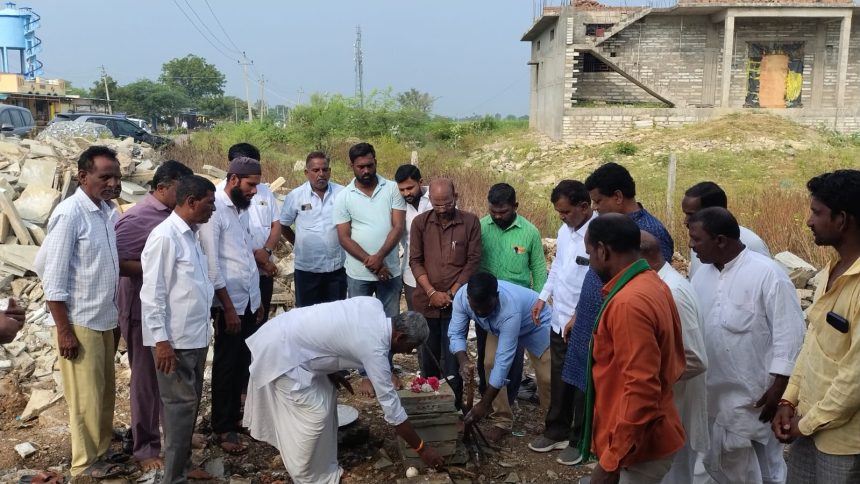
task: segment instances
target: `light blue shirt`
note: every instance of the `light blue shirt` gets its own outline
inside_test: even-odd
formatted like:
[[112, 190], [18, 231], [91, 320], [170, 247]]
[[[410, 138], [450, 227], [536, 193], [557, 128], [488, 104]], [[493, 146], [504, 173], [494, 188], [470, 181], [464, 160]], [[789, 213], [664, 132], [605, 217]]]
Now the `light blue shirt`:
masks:
[[113, 204], [101, 200], [97, 206], [79, 187], [74, 194], [59, 204], [51, 215], [48, 224], [48, 233], [37, 255], [37, 271], [41, 276], [46, 300], [65, 302], [70, 323], [97, 331], [107, 331], [117, 327], [118, 311], [116, 303], [116, 291], [119, 278], [119, 269], [114, 222], [111, 218]]
[[280, 215], [280, 222], [284, 227], [296, 224], [294, 249], [295, 259], [295, 269], [303, 271], [317, 273], [326, 273], [336, 271], [344, 266], [345, 252], [339, 243], [333, 219], [334, 200], [344, 187], [335, 183], [329, 182], [327, 190], [322, 199], [312, 188], [309, 182], [305, 183], [291, 191], [285, 198]]
[[538, 292], [504, 281], [498, 281], [498, 306], [487, 318], [477, 317], [467, 301], [467, 284], [460, 288], [454, 298], [452, 314], [448, 332], [451, 352], [455, 354], [460, 351], [465, 351], [468, 328], [470, 319], [474, 321], [489, 333], [498, 336], [498, 344], [495, 357], [495, 363], [487, 381], [494, 387], [500, 389], [508, 383], [507, 376], [519, 343], [535, 356], [540, 356], [546, 351], [550, 343], [551, 309], [549, 305], [545, 305], [540, 316], [540, 326], [535, 326], [531, 317], [531, 309], [538, 299]]
[[[392, 228], [391, 219], [392, 210], [406, 211], [406, 202], [400, 194], [396, 183], [377, 175], [378, 182], [372, 196], [368, 197], [355, 186], [355, 179], [342, 190], [335, 199], [333, 219], [335, 225], [351, 223], [351, 238], [366, 252], [372, 255], [379, 251]], [[368, 281], [378, 281], [377, 276], [367, 269], [362, 262], [347, 253], [345, 263], [346, 273], [352, 279]], [[402, 275], [397, 245], [385, 256], [384, 261], [393, 278]]]

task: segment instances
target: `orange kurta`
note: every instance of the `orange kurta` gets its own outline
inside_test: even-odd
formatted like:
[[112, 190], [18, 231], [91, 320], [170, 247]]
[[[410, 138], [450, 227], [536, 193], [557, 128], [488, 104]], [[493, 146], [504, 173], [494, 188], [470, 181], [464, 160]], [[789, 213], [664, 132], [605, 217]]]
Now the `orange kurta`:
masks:
[[[610, 300], [602, 315], [594, 338], [593, 351], [594, 361], [592, 369], [595, 391], [593, 449], [602, 468], [611, 472], [620, 468], [668, 457], [682, 447], [686, 437], [673, 398], [673, 386], [685, 369], [685, 359], [680, 319], [669, 289], [651, 269], [634, 277]], [[602, 288], [605, 297], [624, 272], [622, 271]]]

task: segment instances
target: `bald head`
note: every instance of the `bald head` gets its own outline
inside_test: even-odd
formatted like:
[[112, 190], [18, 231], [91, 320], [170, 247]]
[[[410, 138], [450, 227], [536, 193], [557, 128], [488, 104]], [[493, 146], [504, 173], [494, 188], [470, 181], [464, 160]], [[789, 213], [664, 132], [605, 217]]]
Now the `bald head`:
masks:
[[662, 254], [660, 243], [656, 237], [650, 233], [644, 230], [640, 230], [640, 256], [647, 261], [649, 265], [653, 270], [658, 271], [666, 262]]
[[453, 181], [447, 178], [437, 178], [432, 180], [429, 186], [429, 193], [432, 198], [434, 193], [440, 196], [453, 196], [455, 192]]
[[436, 178], [430, 182], [428, 195], [434, 211], [437, 217], [444, 220], [452, 220], [456, 212], [456, 203], [457, 199], [453, 181], [447, 178]]

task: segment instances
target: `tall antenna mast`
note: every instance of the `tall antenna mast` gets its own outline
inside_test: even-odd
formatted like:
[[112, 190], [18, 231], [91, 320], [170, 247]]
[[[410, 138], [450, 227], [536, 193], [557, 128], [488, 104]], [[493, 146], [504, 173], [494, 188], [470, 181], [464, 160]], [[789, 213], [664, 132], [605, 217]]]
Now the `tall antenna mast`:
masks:
[[355, 94], [359, 99], [360, 105], [363, 109], [364, 94], [363, 83], [363, 54], [361, 46], [361, 26], [356, 26], [356, 40], [354, 46], [355, 78]]

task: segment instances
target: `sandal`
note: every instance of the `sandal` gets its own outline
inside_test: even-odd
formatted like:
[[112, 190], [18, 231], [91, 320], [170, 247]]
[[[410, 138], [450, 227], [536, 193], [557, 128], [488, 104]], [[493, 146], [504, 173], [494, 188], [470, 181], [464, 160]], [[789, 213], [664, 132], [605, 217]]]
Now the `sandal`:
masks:
[[65, 481], [65, 476], [52, 471], [42, 471], [34, 475], [29, 475], [23, 476], [18, 480], [19, 484], [63, 484]]
[[[226, 453], [234, 456], [243, 455], [248, 452], [248, 445], [242, 442], [237, 432], [228, 432], [219, 435], [214, 433], [213, 438], [214, 442]], [[232, 446], [239, 446], [237, 447], [232, 447], [232, 451], [223, 444], [229, 444]]]
[[81, 475], [96, 479], [102, 479], [120, 476], [128, 473], [128, 470], [125, 465], [116, 463], [107, 462], [102, 460], [98, 460], [85, 469]]
[[121, 452], [113, 452], [109, 451], [99, 460], [106, 462], [114, 464], [122, 464], [128, 462], [131, 456]]

